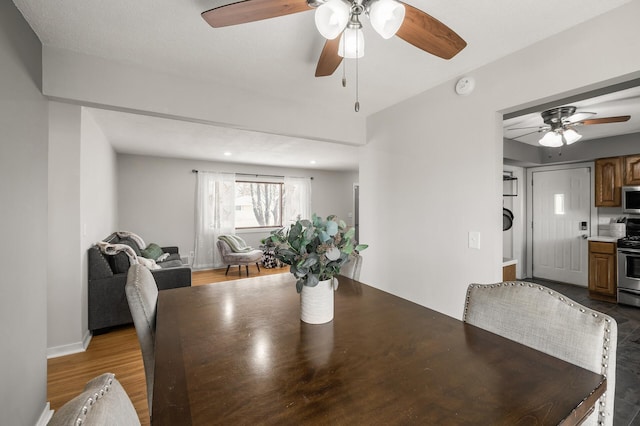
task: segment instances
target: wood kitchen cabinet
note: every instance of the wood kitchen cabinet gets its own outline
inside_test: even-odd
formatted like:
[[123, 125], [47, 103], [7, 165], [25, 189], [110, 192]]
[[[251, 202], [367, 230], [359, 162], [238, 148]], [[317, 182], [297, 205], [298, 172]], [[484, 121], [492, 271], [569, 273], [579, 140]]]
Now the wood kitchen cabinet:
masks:
[[607, 301], [616, 302], [617, 290], [617, 272], [616, 243], [610, 242], [589, 241], [589, 281], [588, 286], [590, 298]]
[[503, 266], [503, 279], [502, 277], [503, 282], [511, 281], [515, 281], [517, 279], [516, 276], [516, 264], [511, 264], [513, 265]]
[[623, 179], [623, 157], [597, 159], [595, 162], [595, 207], [614, 207], [621, 206], [621, 190]]
[[633, 155], [624, 157], [624, 185], [640, 185], [640, 155]]

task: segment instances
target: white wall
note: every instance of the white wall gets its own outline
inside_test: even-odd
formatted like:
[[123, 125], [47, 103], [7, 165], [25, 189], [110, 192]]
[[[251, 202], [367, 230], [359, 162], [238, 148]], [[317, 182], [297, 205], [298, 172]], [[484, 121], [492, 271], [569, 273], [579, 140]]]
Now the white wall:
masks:
[[45, 95], [60, 99], [69, 99], [98, 106], [107, 105], [127, 110], [144, 111], [177, 118], [182, 117], [227, 125], [231, 127], [299, 137], [357, 144], [364, 144], [364, 116], [344, 114], [340, 110], [322, 105], [307, 97], [299, 97], [298, 102], [268, 97], [261, 93], [250, 92], [227, 81], [217, 84], [211, 81], [201, 81], [185, 76], [172, 75], [153, 68], [109, 61], [99, 57], [77, 53], [45, 45], [43, 52], [43, 66], [44, 72], [43, 91]]
[[[488, 88], [483, 86], [479, 78], [475, 95], [459, 98], [453, 90], [453, 85], [444, 85], [373, 116], [368, 123], [369, 144], [362, 148], [363, 156], [360, 164], [361, 240], [369, 245], [363, 263], [362, 280], [405, 298], [453, 316], [461, 316], [466, 286], [473, 281], [500, 281], [502, 257], [501, 212], [502, 191], [501, 118], [494, 110], [484, 107], [482, 100]], [[467, 244], [469, 231], [480, 232], [481, 249], [468, 249]]]
[[[118, 230], [127, 230], [140, 235], [148, 245], [153, 242], [162, 246], [177, 245], [180, 249], [182, 255], [188, 255], [194, 248], [195, 188], [196, 176], [191, 170], [216, 171], [284, 176], [313, 177], [312, 186], [312, 210], [322, 216], [335, 214], [347, 221], [352, 208], [352, 191], [353, 183], [357, 182], [357, 172], [334, 172], [304, 169], [292, 169], [214, 162], [118, 154]], [[240, 231], [249, 244], [258, 247], [259, 241], [269, 233], [265, 231]]]
[[76, 230], [80, 230], [80, 249], [79, 258], [81, 273], [81, 289], [80, 293], [81, 307], [79, 318], [84, 341], [88, 328], [88, 266], [87, 249], [108, 235], [116, 228], [118, 204], [117, 193], [117, 168], [116, 153], [89, 112], [82, 107], [81, 118], [80, 190], [80, 221]]
[[[453, 80], [370, 117], [367, 123], [367, 145], [361, 149], [363, 153], [360, 166], [362, 240], [371, 245], [363, 264], [362, 279], [398, 295], [458, 318], [462, 317], [466, 287], [473, 282], [487, 283], [501, 281], [502, 230], [501, 225], [502, 185], [501, 176], [503, 152], [501, 113], [519, 110], [524, 106], [638, 77], [640, 67], [640, 55], [630, 55], [628, 48], [640, 39], [640, 27], [636, 24], [640, 11], [640, 2], [634, 1], [614, 11], [469, 73], [476, 79], [476, 91], [467, 97], [456, 96]], [[468, 249], [468, 231], [480, 231], [481, 250]]]
[[0, 376], [3, 384], [0, 388], [0, 423], [8, 425], [34, 425], [48, 413], [46, 406], [47, 373], [46, 356], [47, 334], [47, 279], [46, 268], [48, 255], [47, 244], [47, 133], [48, 123], [47, 102], [39, 91], [40, 78], [41, 44], [11, 1], [0, 3], [0, 231], [4, 242], [0, 246], [0, 258], [4, 267], [0, 279]]
[[89, 113], [83, 107], [52, 101], [50, 105], [49, 124], [49, 252], [57, 254], [48, 261], [48, 356], [58, 356], [84, 350], [88, 342], [87, 248], [111, 233], [117, 222], [116, 171], [116, 155], [106, 138]]
[[49, 109], [49, 185], [48, 204], [49, 242], [48, 253], [56, 253], [48, 259], [48, 284], [47, 293], [48, 343], [49, 353], [66, 353], [81, 350], [82, 346], [74, 348], [74, 344], [82, 341], [80, 317], [81, 307], [81, 283], [82, 279], [79, 259], [81, 247], [79, 227], [80, 219], [80, 198], [81, 106], [50, 102]]

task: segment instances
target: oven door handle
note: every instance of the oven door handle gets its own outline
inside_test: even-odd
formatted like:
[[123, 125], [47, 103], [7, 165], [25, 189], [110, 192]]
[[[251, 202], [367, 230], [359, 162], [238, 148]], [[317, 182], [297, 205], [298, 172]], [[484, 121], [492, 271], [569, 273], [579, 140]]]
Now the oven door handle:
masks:
[[640, 256], [640, 250], [636, 251], [629, 251], [618, 249], [618, 253], [620, 254], [635, 255]]
[[628, 293], [640, 296], [640, 291], [627, 288], [624, 288], [618, 287], [618, 291], [621, 292]]

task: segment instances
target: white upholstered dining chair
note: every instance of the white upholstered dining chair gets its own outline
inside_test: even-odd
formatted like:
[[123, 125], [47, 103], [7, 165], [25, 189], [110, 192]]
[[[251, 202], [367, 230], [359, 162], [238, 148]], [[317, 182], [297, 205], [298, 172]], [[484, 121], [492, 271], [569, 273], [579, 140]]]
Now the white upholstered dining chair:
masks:
[[129, 268], [125, 288], [126, 295], [141, 349], [146, 379], [149, 414], [152, 415], [152, 403], [154, 376], [155, 354], [154, 356], [156, 321], [156, 312], [158, 296], [158, 289], [152, 274], [149, 269], [139, 264], [134, 264]]
[[135, 426], [140, 424], [137, 413], [127, 393], [112, 373], [105, 373], [89, 381], [81, 393], [57, 410], [49, 422], [47, 426], [101, 426], [105, 425], [124, 426]]
[[585, 307], [555, 291], [540, 285], [526, 282], [506, 282], [487, 285], [472, 284], [468, 287], [463, 321], [586, 369], [605, 376], [607, 380], [607, 388], [605, 394], [598, 400], [594, 411], [582, 425], [613, 425], [613, 418], [616, 368], [617, 324], [613, 318]]

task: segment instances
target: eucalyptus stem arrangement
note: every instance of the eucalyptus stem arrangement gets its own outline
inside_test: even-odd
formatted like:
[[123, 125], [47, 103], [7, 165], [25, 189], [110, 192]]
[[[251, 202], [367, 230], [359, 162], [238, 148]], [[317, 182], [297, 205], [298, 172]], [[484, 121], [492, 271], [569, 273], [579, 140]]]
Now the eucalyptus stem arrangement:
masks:
[[355, 228], [347, 226], [345, 222], [332, 215], [328, 216], [325, 221], [314, 213], [311, 220], [299, 219], [288, 228], [282, 228], [272, 232], [270, 236], [263, 241], [267, 240], [275, 245], [275, 255], [277, 259], [291, 266], [290, 271], [297, 278], [296, 289], [299, 294], [304, 286], [314, 287], [321, 281], [331, 279], [340, 272], [341, 267], [348, 263], [349, 257], [367, 248], [367, 244], [358, 244], [355, 240]]

